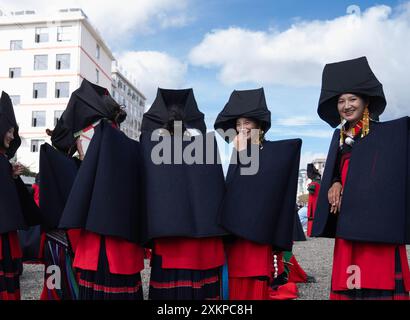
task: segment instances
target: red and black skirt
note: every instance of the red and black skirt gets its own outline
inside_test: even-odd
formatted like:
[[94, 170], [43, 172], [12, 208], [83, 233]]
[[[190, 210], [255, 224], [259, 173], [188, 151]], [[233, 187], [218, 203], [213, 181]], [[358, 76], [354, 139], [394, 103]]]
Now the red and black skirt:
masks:
[[[79, 295], [78, 276], [73, 267], [73, 255], [69, 246], [51, 237], [47, 236], [45, 241], [44, 250], [44, 262], [45, 266], [44, 277], [44, 287], [40, 299], [43, 300], [77, 300]], [[49, 270], [50, 267], [59, 267], [61, 282], [59, 286], [54, 286], [50, 278], [53, 276], [53, 269]]]
[[22, 265], [22, 259], [20, 258], [17, 259], [12, 257], [11, 246], [8, 234], [0, 234], [1, 255], [0, 264], [0, 300], [20, 300], [20, 276], [22, 273], [23, 268]]
[[405, 286], [404, 283], [399, 250], [398, 246], [395, 250], [395, 290], [368, 289], [357, 289], [338, 291], [331, 291], [330, 298], [332, 300], [410, 300], [409, 292], [405, 290]]
[[220, 274], [222, 268], [217, 268], [206, 270], [174, 269], [166, 269], [162, 268], [162, 260], [161, 256], [153, 254], [151, 262], [151, 275], [149, 293], [149, 300], [219, 300], [221, 295]]
[[94, 271], [78, 269], [80, 274], [79, 283], [79, 300], [142, 300], [143, 298], [142, 282], [140, 272], [132, 275], [118, 274], [110, 273], [104, 237], [101, 237], [101, 245], [99, 255], [97, 270]]

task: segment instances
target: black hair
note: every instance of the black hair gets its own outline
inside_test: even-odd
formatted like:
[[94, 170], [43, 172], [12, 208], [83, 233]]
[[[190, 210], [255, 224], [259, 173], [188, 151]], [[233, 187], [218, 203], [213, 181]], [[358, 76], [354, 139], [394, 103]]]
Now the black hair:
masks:
[[186, 130], [184, 122], [185, 116], [183, 109], [183, 106], [179, 104], [174, 104], [170, 106], [169, 105], [168, 112], [169, 116], [168, 117], [168, 121], [164, 124], [163, 128], [167, 130], [172, 134], [170, 135], [174, 135], [174, 129], [175, 121], [181, 121], [182, 123], [182, 133]]

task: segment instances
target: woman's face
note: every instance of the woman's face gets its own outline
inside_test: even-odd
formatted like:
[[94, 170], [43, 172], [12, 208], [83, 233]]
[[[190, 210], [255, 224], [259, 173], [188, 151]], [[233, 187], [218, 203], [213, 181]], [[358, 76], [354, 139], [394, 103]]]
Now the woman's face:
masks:
[[10, 128], [6, 133], [4, 137], [3, 144], [6, 149], [8, 149], [9, 148], [11, 143], [14, 139], [14, 128]]
[[254, 129], [259, 129], [258, 125], [254, 120], [247, 118], [238, 118], [236, 122], [236, 129], [238, 133], [240, 132], [244, 132], [246, 135], [247, 139], [250, 139], [251, 137], [251, 130]]
[[341, 117], [347, 121], [352, 125], [355, 125], [362, 119], [364, 111], [367, 106], [365, 101], [360, 97], [354, 94], [347, 93], [340, 96], [338, 100], [338, 111]]

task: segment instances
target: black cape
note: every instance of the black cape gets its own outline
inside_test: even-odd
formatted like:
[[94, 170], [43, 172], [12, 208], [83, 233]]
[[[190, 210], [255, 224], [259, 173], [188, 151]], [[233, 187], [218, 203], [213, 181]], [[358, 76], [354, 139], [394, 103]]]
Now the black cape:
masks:
[[[74, 152], [73, 146], [75, 143], [74, 133], [75, 133], [104, 118], [109, 119], [113, 119], [119, 107], [111, 98], [107, 89], [94, 84], [85, 79], [82, 82], [80, 87], [72, 93], [70, 99], [66, 108], [53, 131], [51, 138], [52, 144], [61, 151], [66, 154], [73, 150]], [[108, 98], [111, 103], [106, 103]]]
[[18, 232], [18, 236], [22, 252], [22, 262], [28, 262], [37, 263], [40, 261], [39, 256], [40, 251], [41, 235], [41, 226], [38, 225], [28, 228], [28, 230], [22, 230]]
[[158, 88], [157, 95], [151, 107], [143, 116], [142, 127], [141, 126], [143, 132], [151, 132], [157, 129], [163, 128], [169, 119], [169, 111], [170, 106], [175, 105], [181, 106], [184, 117], [183, 121], [187, 129], [188, 128], [196, 128], [204, 134], [206, 133], [206, 128], [204, 120], [204, 114], [199, 111], [192, 89], [173, 90]]
[[[152, 141], [150, 133], [142, 133], [140, 140], [142, 151], [143, 180], [144, 200], [144, 242], [147, 243], [154, 238], [167, 237], [186, 237], [197, 238], [223, 235], [227, 233], [218, 224], [218, 217], [225, 190], [223, 171], [221, 165], [216, 163], [218, 157], [218, 150], [213, 132], [206, 135], [213, 141], [214, 159], [214, 164], [206, 164], [203, 157], [204, 164], [188, 164], [184, 162], [180, 164], [162, 164], [158, 165], [154, 164], [151, 158], [151, 152], [158, 142]], [[168, 141], [173, 148], [176, 139], [169, 135], [162, 141]], [[183, 142], [184, 149], [190, 142]], [[200, 135], [192, 139], [197, 139], [204, 136]], [[172, 160], [175, 155], [172, 150]]]
[[[148, 112], [144, 114], [142, 125], [142, 134], [140, 139], [142, 150], [144, 203], [143, 227], [144, 239], [145, 244], [154, 238], [167, 237], [190, 237], [194, 238], [217, 236], [227, 234], [218, 224], [218, 216], [225, 189], [222, 166], [216, 161], [219, 157], [218, 150], [214, 134], [206, 134], [206, 127], [203, 113], [199, 111], [192, 89], [174, 90], [158, 89], [157, 97]], [[171, 143], [171, 164], [154, 164], [151, 158], [152, 149], [161, 142], [151, 141], [151, 135], [156, 129], [164, 128], [172, 116], [171, 109], [175, 106], [179, 107], [185, 129], [199, 129], [200, 135], [191, 137], [191, 142], [197, 141], [202, 138], [205, 142], [207, 137], [212, 141], [213, 159], [213, 164], [207, 164], [203, 157], [203, 164], [188, 164], [183, 161], [181, 165], [174, 162], [175, 153], [173, 148], [175, 141], [179, 137], [167, 135], [160, 138]], [[186, 141], [182, 143], [183, 151], [190, 142]], [[207, 155], [204, 150], [203, 155]]]
[[3, 91], [1, 95], [0, 102], [0, 146], [3, 146], [3, 141], [5, 134], [9, 129], [14, 128], [14, 140], [10, 143], [10, 147], [6, 150], [6, 154], [9, 159], [13, 158], [17, 150], [21, 144], [21, 140], [19, 136], [19, 129], [16, 120], [13, 108], [12, 102], [8, 94]]
[[271, 142], [267, 141], [263, 143], [263, 147], [259, 155], [259, 169], [256, 175], [240, 175], [240, 164], [231, 164], [229, 168], [226, 182], [227, 188], [223, 206], [221, 221], [222, 226], [235, 235], [262, 244], [268, 244], [279, 250], [288, 251], [292, 249], [295, 218], [295, 206], [301, 145], [302, 141], [298, 139]]
[[42, 216], [42, 229], [47, 232], [57, 228], [67, 200], [77, 173], [79, 165], [79, 162], [72, 158], [63, 154], [48, 144], [46, 143], [41, 146], [40, 151], [40, 205]]
[[139, 185], [140, 181], [139, 146], [138, 142], [132, 140], [119, 130], [114, 128], [106, 121], [102, 121], [95, 129], [95, 133], [90, 144], [85, 157], [78, 172], [65, 206], [60, 222], [60, 228], [64, 229], [81, 228], [102, 235], [119, 237], [135, 243], [139, 242], [139, 228], [140, 198], [141, 190]]
[[221, 129], [225, 131], [236, 128], [236, 120], [241, 117], [251, 118], [257, 120], [261, 125], [262, 130], [266, 133], [269, 129], [271, 125], [271, 114], [267, 107], [265, 96], [263, 87], [255, 90], [233, 91], [227, 103], [218, 116], [214, 125], [215, 130]]
[[354, 241], [372, 242], [396, 244], [410, 244], [410, 158], [409, 117], [382, 123], [371, 123], [370, 132], [367, 136], [359, 140], [353, 145], [349, 168], [342, 199], [341, 212], [336, 216], [329, 212], [330, 208], [327, 197], [327, 192], [331, 186], [339, 145], [340, 130], [335, 131], [329, 150], [315, 214], [312, 232], [312, 236], [332, 238], [336, 237]]
[[329, 64], [325, 65], [322, 78], [322, 86], [318, 109], [318, 113], [320, 117], [334, 128], [338, 126], [341, 122], [339, 113], [337, 109], [337, 100], [340, 95], [345, 93], [360, 94], [369, 97], [370, 101], [369, 112], [372, 119], [377, 120], [384, 110], [386, 105], [386, 100], [384, 94], [382, 85], [375, 76], [370, 67], [366, 57]]
[[32, 197], [20, 177], [13, 179], [11, 173], [11, 165], [4, 155], [0, 155], [0, 184], [1, 188], [0, 197], [0, 234], [18, 230], [27, 229], [27, 227], [40, 224], [41, 218], [40, 212]]
[[[26, 230], [18, 230], [18, 236], [22, 253], [22, 261], [24, 262], [39, 263], [39, 256], [41, 237], [41, 228], [40, 224], [35, 226], [31, 227]], [[32, 185], [25, 185], [31, 197], [34, 197], [34, 191]]]

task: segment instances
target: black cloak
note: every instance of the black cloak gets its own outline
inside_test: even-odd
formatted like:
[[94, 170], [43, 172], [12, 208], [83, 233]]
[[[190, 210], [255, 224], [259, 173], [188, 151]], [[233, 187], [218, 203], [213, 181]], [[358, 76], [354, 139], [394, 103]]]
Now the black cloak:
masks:
[[53, 146], [54, 146], [65, 154], [75, 151], [72, 147], [75, 143], [74, 134], [103, 118], [114, 120], [120, 110], [120, 106], [112, 99], [107, 89], [94, 84], [85, 79], [82, 82], [80, 87], [72, 93], [66, 109], [59, 120], [52, 134], [51, 139]]
[[14, 140], [10, 144], [9, 148], [6, 150], [6, 154], [9, 159], [13, 158], [17, 150], [21, 144], [21, 140], [18, 133], [19, 129], [16, 120], [13, 108], [12, 102], [8, 94], [3, 91], [0, 100], [0, 146], [2, 146], [4, 137], [6, 133], [9, 129], [14, 128]]
[[41, 146], [40, 151], [40, 205], [42, 216], [42, 229], [47, 232], [57, 228], [67, 200], [78, 170], [79, 164], [75, 159], [65, 155], [46, 143]]
[[25, 229], [29, 226], [39, 225], [40, 221], [40, 212], [32, 197], [20, 177], [13, 179], [12, 174], [12, 167], [8, 159], [13, 157], [21, 143], [18, 133], [18, 129], [11, 101], [8, 95], [3, 91], [0, 102], [0, 123], [1, 143], [3, 143], [3, 139], [5, 134], [11, 127], [15, 128], [14, 134], [15, 138], [6, 151], [6, 156], [0, 154], [0, 234], [18, 230]]
[[41, 237], [41, 228], [38, 224], [37, 226], [31, 227], [26, 230], [22, 230], [18, 232], [18, 237], [20, 245], [22, 252], [22, 261], [25, 262], [36, 263], [40, 262], [39, 255], [40, 251]]
[[[192, 89], [184, 90], [169, 90], [159, 89], [157, 97], [151, 108], [144, 116], [142, 124], [143, 131], [140, 140], [142, 152], [144, 206], [143, 223], [144, 243], [148, 243], [152, 239], [164, 237], [186, 237], [197, 238], [223, 235], [227, 232], [218, 226], [218, 216], [225, 189], [222, 167], [218, 161], [219, 156], [214, 133], [205, 134], [206, 128], [203, 117], [196, 104]], [[204, 157], [202, 158], [203, 164], [189, 164], [184, 161], [178, 165], [175, 160], [174, 146], [179, 136], [163, 136], [159, 138], [161, 142], [151, 141], [151, 136], [154, 130], [164, 127], [169, 120], [168, 111], [173, 104], [179, 105], [182, 109], [184, 118], [182, 120], [186, 128], [196, 129], [203, 133], [196, 136], [191, 137], [189, 141], [182, 141], [182, 151], [192, 142], [209, 139], [213, 153], [212, 164], [206, 164], [205, 157], [205, 149], [202, 149]], [[169, 143], [171, 147], [171, 163], [155, 164], [152, 159], [151, 154], [153, 150], [160, 143]]]
[[[340, 130], [336, 130], [333, 136], [328, 154], [317, 205], [312, 231], [312, 236], [321, 237], [337, 237], [354, 241], [372, 242], [398, 244], [410, 243], [410, 194], [409, 121], [407, 117], [383, 123], [370, 122], [370, 131], [368, 135], [356, 141], [353, 146], [346, 180], [344, 188], [340, 213], [336, 216], [331, 214], [327, 194], [332, 182], [336, 164], [339, 145]], [[365, 57], [359, 59], [327, 65], [323, 74], [323, 87], [318, 109], [320, 117], [334, 127], [340, 120], [336, 121], [337, 107], [336, 97], [346, 92], [363, 94], [369, 96], [370, 102], [369, 110], [373, 117], [378, 117], [384, 110], [386, 103], [381, 82], [377, 80], [370, 68]]]
[[122, 132], [114, 128], [107, 122], [103, 120], [95, 129], [95, 133], [75, 179], [60, 221], [60, 229], [84, 229], [102, 235], [119, 237], [135, 243], [139, 241], [139, 229], [140, 199], [141, 190], [139, 185], [140, 181], [139, 143], [129, 138]]
[[318, 113], [321, 119], [325, 121], [334, 128], [338, 126], [341, 122], [337, 107], [337, 101], [339, 96], [345, 93], [359, 94], [368, 96], [370, 100], [369, 112], [372, 119], [377, 120], [384, 110], [386, 106], [386, 101], [383, 90], [383, 86], [378, 80], [372, 71], [365, 56], [357, 59], [328, 64], [324, 68], [322, 79], [322, 88], [319, 102]]
[[[295, 218], [295, 207], [298, 177], [301, 143], [299, 139], [272, 142], [264, 141], [259, 151], [259, 171], [254, 175], [241, 175], [242, 164], [231, 164], [228, 171], [226, 182], [227, 189], [222, 211], [221, 225], [233, 234], [252, 241], [264, 244], [269, 244], [278, 249], [287, 251], [292, 249]], [[214, 128], [226, 130], [235, 128], [237, 118], [243, 117], [252, 118], [259, 122], [265, 132], [270, 128], [270, 113], [267, 108], [263, 89], [243, 91], [234, 91], [225, 107], [218, 116]]]
[[221, 222], [222, 226], [233, 234], [249, 240], [263, 244], [269, 244], [278, 250], [288, 251], [292, 250], [295, 218], [295, 205], [297, 188], [301, 143], [299, 139], [271, 142], [266, 140], [263, 144], [263, 149], [259, 151], [259, 171], [254, 175], [240, 175], [241, 164], [231, 164], [229, 168], [226, 183], [227, 188], [223, 206]]
[[157, 95], [151, 107], [143, 116], [142, 127], [141, 126], [143, 132], [151, 132], [157, 129], [163, 128], [168, 121], [170, 116], [170, 107], [175, 105], [179, 107], [183, 113], [184, 123], [187, 128], [194, 128], [200, 130], [204, 135], [206, 132], [206, 126], [204, 120], [204, 114], [199, 111], [192, 89], [175, 90], [158, 88]]
[[327, 196], [328, 191], [332, 184], [339, 144], [340, 130], [335, 131], [329, 150], [315, 214], [312, 232], [312, 236], [321, 237], [336, 237], [354, 241], [375, 242], [397, 244], [410, 244], [410, 158], [409, 119], [405, 117], [400, 119], [382, 123], [371, 123], [369, 134], [356, 142], [353, 146], [343, 196], [340, 213], [336, 216], [330, 213], [330, 207]]

